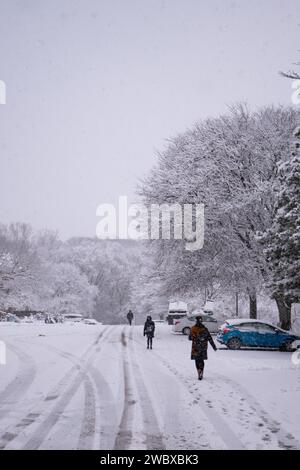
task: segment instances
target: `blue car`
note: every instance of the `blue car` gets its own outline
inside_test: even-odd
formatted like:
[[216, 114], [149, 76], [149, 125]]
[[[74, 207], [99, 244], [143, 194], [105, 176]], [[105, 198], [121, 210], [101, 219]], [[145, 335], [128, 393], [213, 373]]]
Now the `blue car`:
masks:
[[300, 340], [300, 336], [288, 331], [283, 330], [270, 324], [256, 320], [244, 319], [235, 319], [233, 320], [227, 320], [220, 328], [217, 338], [219, 342], [225, 345], [230, 349], [239, 349], [242, 347], [257, 347], [277, 349], [284, 351], [292, 351], [295, 349], [293, 345], [294, 341]]

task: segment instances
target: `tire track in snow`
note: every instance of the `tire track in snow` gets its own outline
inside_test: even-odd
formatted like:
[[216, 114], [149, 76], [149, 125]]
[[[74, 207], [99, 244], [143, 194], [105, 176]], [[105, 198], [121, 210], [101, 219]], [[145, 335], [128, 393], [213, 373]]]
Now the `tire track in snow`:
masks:
[[114, 446], [114, 450], [124, 450], [129, 449], [132, 441], [132, 431], [134, 416], [134, 406], [136, 402], [134, 398], [128, 355], [127, 343], [125, 333], [125, 326], [121, 334], [122, 353], [123, 361], [124, 392], [124, 402], [122, 415], [118, 433], [115, 440]]
[[[117, 432], [118, 428], [116, 408], [113, 395], [109, 385], [96, 367], [89, 363], [87, 370], [84, 368], [84, 391], [85, 395], [84, 414], [81, 424], [80, 436], [78, 440], [77, 449], [82, 450], [89, 450], [93, 448], [95, 436], [99, 431], [100, 437], [100, 442], [96, 449], [105, 449], [112, 448]], [[65, 352], [51, 346], [50, 348], [56, 351], [61, 355], [69, 359], [76, 364], [78, 360], [78, 357], [68, 352]], [[97, 404], [100, 409], [100, 413], [98, 427], [96, 422], [97, 412]], [[96, 352], [99, 353], [102, 347], [102, 341], [101, 345], [97, 344]], [[109, 332], [105, 335], [105, 341], [110, 337]], [[44, 346], [49, 347], [49, 345]]]
[[130, 329], [129, 337], [125, 336], [126, 326], [121, 335], [121, 340], [123, 348], [124, 393], [124, 406], [119, 431], [115, 443], [114, 450], [129, 449], [132, 443], [135, 406], [137, 403], [138, 397], [135, 397], [133, 382], [135, 382], [138, 394], [143, 418], [143, 422], [146, 439], [146, 446], [148, 450], [153, 449], [157, 450], [166, 448], [165, 447], [151, 400], [148, 393], [147, 388], [142, 378], [141, 370], [136, 359], [136, 354], [132, 345], [133, 333], [133, 329]]
[[[198, 402], [201, 406], [201, 411], [205, 414], [209, 421], [212, 425], [225, 444], [229, 449], [240, 450], [246, 449], [244, 445], [231, 428], [221, 416], [216, 412], [212, 406], [208, 406], [204, 398], [200, 394]], [[194, 395], [190, 388], [188, 383], [185, 377], [176, 370], [165, 358], [155, 351], [152, 351], [152, 354], [156, 356], [165, 367], [173, 374], [177, 377], [193, 397], [194, 399]], [[134, 340], [141, 345], [142, 343], [136, 339]]]
[[11, 412], [14, 404], [24, 397], [24, 396], [31, 385], [35, 377], [36, 373], [36, 365], [34, 359], [26, 353], [14, 346], [6, 343], [7, 347], [11, 350], [17, 355], [19, 362], [19, 371], [16, 376], [6, 387], [0, 394], [0, 401], [1, 405], [0, 412], [0, 419], [2, 419]]
[[77, 449], [80, 450], [91, 450], [93, 447], [94, 438], [96, 430], [96, 399], [93, 384], [89, 377], [89, 375], [85, 373], [84, 376], [84, 392], [85, 396], [84, 400], [84, 413], [81, 424], [80, 435], [78, 440]]
[[[42, 422], [38, 427], [32, 436], [23, 448], [25, 450], [34, 449], [32, 450], [38, 449], [58, 420], [71, 399], [75, 394], [84, 380], [87, 376], [86, 370], [92, 362], [99, 350], [99, 344], [100, 340], [105, 340], [106, 336], [103, 335], [109, 329], [105, 329], [98, 337], [91, 347], [91, 355], [86, 357], [85, 353], [76, 367], [78, 369], [78, 373], [74, 380], [71, 384], [58, 400], [51, 412]], [[81, 435], [79, 442], [81, 445], [85, 445], [93, 436], [87, 428], [87, 426], [85, 426], [80, 429], [85, 435]], [[92, 391], [92, 397], [87, 398], [85, 402], [87, 406], [90, 404], [89, 399], [93, 400], [94, 396]], [[86, 411], [89, 420], [89, 410]], [[98, 348], [94, 351], [95, 346], [98, 346]], [[83, 366], [80, 362], [84, 361]]]
[[158, 422], [147, 387], [143, 379], [143, 372], [140, 365], [137, 360], [136, 353], [133, 342], [133, 331], [131, 328], [129, 336], [129, 339], [131, 347], [132, 355], [130, 355], [132, 362], [137, 389], [139, 394], [142, 411], [147, 450], [160, 450], [165, 449], [165, 445], [163, 440], [163, 436], [159, 426]]
[[[79, 365], [84, 383], [84, 406], [83, 417], [81, 423], [81, 428], [77, 448], [81, 450], [91, 449], [93, 445], [93, 442], [96, 429], [96, 398], [92, 381], [91, 380], [88, 371], [82, 368], [79, 362], [81, 360], [76, 356], [68, 352], [59, 349], [51, 345], [43, 344], [44, 347], [55, 352], [60, 356], [69, 360], [77, 367]], [[48, 395], [46, 400], [52, 399], [56, 399], [59, 395]], [[98, 340], [97, 342], [93, 344], [98, 344]]]
[[[91, 365], [89, 371], [94, 382], [97, 393], [97, 411], [99, 411], [99, 424], [96, 431], [99, 433], [99, 439], [97, 447], [98, 450], [113, 449], [119, 429], [119, 419], [117, 409], [117, 401], [108, 382], [105, 379], [103, 375], [95, 365]], [[107, 342], [114, 342], [115, 327], [111, 327], [114, 329], [107, 339], [112, 341]], [[116, 340], [119, 342], [119, 333], [118, 331]]]
[[111, 388], [102, 375], [94, 366], [90, 366], [90, 372], [95, 384], [97, 392], [99, 412], [99, 444], [97, 448], [98, 450], [112, 449], [119, 429], [116, 407], [116, 403]]
[[81, 357], [77, 358], [77, 362], [66, 374], [59, 382], [47, 395], [42, 401], [40, 405], [34, 405], [33, 409], [20, 421], [11, 429], [3, 434], [0, 439], [0, 449], [4, 449], [9, 443], [19, 436], [22, 431], [29, 426], [37, 421], [44, 412], [46, 404], [54, 402], [59, 399], [55, 406], [49, 410], [49, 415], [39, 424], [37, 429], [24, 447], [26, 449], [35, 449], [39, 447], [50, 431], [52, 427], [58, 420], [63, 410], [67, 405], [69, 401], [76, 392], [84, 379], [85, 374], [82, 370], [81, 362], [85, 361], [86, 364], [91, 361], [96, 353], [92, 352], [107, 332], [107, 327], [99, 333], [97, 338]]

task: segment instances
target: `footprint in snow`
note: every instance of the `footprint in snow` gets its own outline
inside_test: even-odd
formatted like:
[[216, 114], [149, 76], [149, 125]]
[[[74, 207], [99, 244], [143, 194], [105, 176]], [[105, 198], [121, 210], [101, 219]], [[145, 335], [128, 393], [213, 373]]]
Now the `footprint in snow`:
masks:
[[271, 428], [270, 431], [274, 434], [279, 432], [279, 428]]

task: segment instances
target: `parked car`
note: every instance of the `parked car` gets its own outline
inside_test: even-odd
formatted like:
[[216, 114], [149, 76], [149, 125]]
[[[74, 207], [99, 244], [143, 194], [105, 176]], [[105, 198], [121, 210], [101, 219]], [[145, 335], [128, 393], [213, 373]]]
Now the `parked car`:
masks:
[[102, 323], [100, 323], [96, 320], [92, 318], [87, 318], [83, 320], [84, 325], [85, 324], [92, 325], [98, 325]]
[[284, 351], [291, 351], [295, 349], [293, 344], [295, 340], [300, 340], [300, 336], [292, 332], [284, 330], [269, 323], [256, 320], [246, 319], [228, 319], [220, 328], [217, 338], [219, 342], [226, 345], [230, 349], [240, 349], [242, 346], [247, 347], [259, 347], [277, 349]]
[[62, 316], [64, 321], [68, 322], [77, 323], [82, 321], [83, 320], [83, 316], [80, 314], [73, 314], [69, 313], [71, 314], [63, 314]]
[[166, 320], [169, 325], [174, 325], [176, 320], [187, 316], [188, 312], [188, 307], [186, 302], [179, 300], [175, 301], [173, 301], [169, 302], [169, 306], [168, 313]]
[[[181, 318], [177, 320], [174, 320], [173, 331], [182, 333], [189, 336], [191, 327], [195, 324], [196, 320], [196, 316], [201, 315], [198, 313], [193, 315], [186, 317]], [[219, 321], [212, 316], [214, 315], [207, 315], [201, 314], [203, 319], [203, 323], [208, 329], [212, 333], [217, 333], [220, 326], [223, 322]]]
[[25, 317], [21, 319], [21, 322], [24, 323], [34, 323], [34, 321], [32, 317]]
[[14, 314], [7, 314], [6, 319], [7, 322], [12, 322], [19, 323], [22, 321]]

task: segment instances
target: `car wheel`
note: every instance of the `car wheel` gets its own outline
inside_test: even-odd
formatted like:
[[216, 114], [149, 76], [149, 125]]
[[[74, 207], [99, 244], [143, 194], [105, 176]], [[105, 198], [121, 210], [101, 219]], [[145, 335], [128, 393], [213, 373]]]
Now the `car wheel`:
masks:
[[185, 327], [184, 329], [183, 327], [182, 333], [185, 335], [189, 335], [190, 333], [190, 328], [189, 327]]
[[280, 351], [291, 352], [295, 350], [292, 345], [294, 341], [292, 340], [288, 340], [286, 341], [281, 345], [280, 350]]
[[230, 338], [228, 342], [227, 341], [227, 346], [228, 348], [233, 350], [240, 349], [242, 343], [240, 339], [236, 337], [232, 337], [234, 338]]

